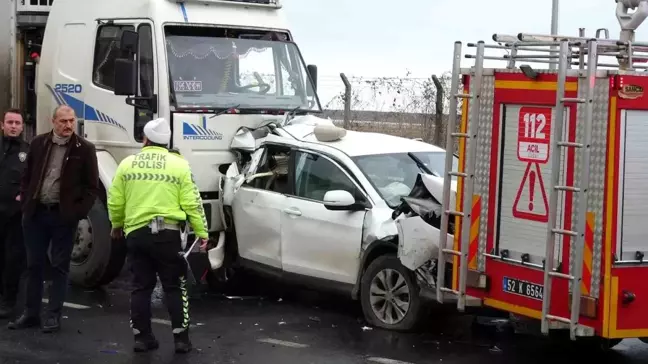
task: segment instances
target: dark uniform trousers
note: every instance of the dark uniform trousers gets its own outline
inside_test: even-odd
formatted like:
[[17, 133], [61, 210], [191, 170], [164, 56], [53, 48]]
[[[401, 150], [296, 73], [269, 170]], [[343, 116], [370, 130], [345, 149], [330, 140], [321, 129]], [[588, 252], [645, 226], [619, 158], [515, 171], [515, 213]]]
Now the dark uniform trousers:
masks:
[[21, 176], [26, 165], [26, 160], [29, 144], [19, 138], [4, 137], [0, 135], [0, 293], [4, 305], [0, 309], [8, 309], [16, 303], [21, 277], [25, 266], [25, 247], [23, 241], [21, 203], [15, 200], [19, 193]]
[[188, 334], [189, 322], [189, 306], [186, 277], [187, 265], [182, 255], [181, 239], [180, 232], [175, 230], [163, 230], [154, 235], [148, 226], [129, 233], [127, 237], [128, 256], [133, 288], [131, 295], [131, 323], [135, 335], [146, 335], [152, 333], [151, 322], [151, 296], [157, 282], [156, 273], [159, 277], [166, 297], [166, 305], [170, 315], [174, 334]]
[[0, 264], [1, 276], [1, 292], [3, 303], [9, 306], [15, 305], [19, 291], [21, 277], [25, 275], [26, 259], [25, 246], [23, 240], [23, 234], [21, 221], [23, 216], [19, 213], [17, 213], [12, 216], [0, 216], [0, 246], [1, 250], [0, 255], [2, 264]]

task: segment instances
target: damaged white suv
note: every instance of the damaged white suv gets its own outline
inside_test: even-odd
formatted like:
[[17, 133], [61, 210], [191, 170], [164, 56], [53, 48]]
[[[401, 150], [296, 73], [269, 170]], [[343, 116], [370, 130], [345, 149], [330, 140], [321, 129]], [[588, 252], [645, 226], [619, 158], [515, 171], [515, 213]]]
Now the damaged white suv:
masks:
[[[293, 118], [281, 126], [270, 124], [254, 130], [242, 128], [234, 138], [231, 148], [238, 157], [236, 162], [221, 169], [225, 176], [222, 180], [224, 224], [227, 230], [225, 268], [244, 268], [290, 281], [305, 283], [311, 288], [336, 289], [360, 300], [367, 321], [375, 326], [395, 330], [407, 330], [414, 327], [423, 311], [423, 289], [432, 289], [435, 257], [438, 251], [439, 229], [423, 221], [420, 216], [407, 225], [419, 238], [423, 232], [424, 239], [415, 242], [416, 247], [399, 245], [396, 220], [406, 217], [399, 209], [416, 184], [421, 185], [422, 176], [429, 178], [424, 182], [433, 186], [436, 201], [441, 199], [445, 161], [445, 150], [424, 142], [377, 133], [348, 131], [334, 126], [330, 121], [307, 115]], [[411, 269], [405, 267], [399, 258], [406, 258]], [[448, 244], [453, 242], [450, 234]]]

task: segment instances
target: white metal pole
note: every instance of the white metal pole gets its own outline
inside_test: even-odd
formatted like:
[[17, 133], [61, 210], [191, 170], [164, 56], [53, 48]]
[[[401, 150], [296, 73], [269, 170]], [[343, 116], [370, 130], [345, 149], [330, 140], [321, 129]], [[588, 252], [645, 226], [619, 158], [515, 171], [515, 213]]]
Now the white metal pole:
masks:
[[9, 0], [10, 5], [9, 28], [9, 47], [10, 87], [9, 93], [10, 95], [10, 107], [17, 107], [17, 96], [18, 82], [17, 78], [18, 74], [17, 63], [17, 52], [16, 48], [17, 44], [16, 38], [17, 24], [17, 1]]
[[[559, 0], [552, 0], [552, 5], [551, 28], [551, 33], [552, 35], [556, 35], [558, 34], [558, 30], [559, 8]], [[549, 67], [551, 68], [548, 68], [554, 70], [558, 67], [556, 63], [550, 63]], [[554, 47], [551, 48], [555, 50], [558, 48], [554, 46]]]

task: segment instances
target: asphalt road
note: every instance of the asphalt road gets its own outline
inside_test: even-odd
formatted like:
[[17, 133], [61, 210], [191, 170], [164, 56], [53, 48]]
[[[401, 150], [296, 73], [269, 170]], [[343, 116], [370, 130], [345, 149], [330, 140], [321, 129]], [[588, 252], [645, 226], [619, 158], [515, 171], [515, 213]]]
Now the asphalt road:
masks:
[[137, 354], [132, 352], [132, 337], [129, 325], [127, 283], [117, 282], [101, 291], [83, 291], [72, 287], [65, 310], [62, 331], [56, 334], [42, 334], [39, 330], [10, 331], [5, 328], [5, 322], [0, 321], [0, 363], [61, 363], [180, 363], [311, 364], [376, 363], [380, 364], [433, 363], [455, 364], [466, 363], [571, 363], [590, 358], [596, 358], [617, 364], [645, 362], [648, 358], [648, 345], [635, 340], [625, 341], [611, 352], [602, 353], [592, 349], [580, 350], [568, 345], [556, 345], [547, 341], [513, 334], [497, 326], [473, 326], [473, 317], [454, 313], [452, 309], [435, 309], [420, 331], [408, 334], [388, 332], [366, 327], [357, 304], [344, 298], [267, 284], [240, 290], [239, 296], [206, 295], [191, 302], [193, 328], [191, 334], [195, 350], [187, 355], [174, 355], [170, 324], [158, 289], [154, 295], [154, 329], [161, 344], [160, 349], [153, 353]]

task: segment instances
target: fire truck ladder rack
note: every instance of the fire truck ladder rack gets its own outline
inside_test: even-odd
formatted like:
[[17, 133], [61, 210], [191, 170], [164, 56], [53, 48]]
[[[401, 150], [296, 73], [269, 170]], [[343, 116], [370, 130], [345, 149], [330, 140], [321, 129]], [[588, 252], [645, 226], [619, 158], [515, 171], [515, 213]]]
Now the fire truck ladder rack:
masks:
[[[587, 206], [590, 174], [590, 153], [592, 129], [594, 89], [598, 60], [598, 43], [596, 39], [587, 41], [587, 53], [588, 57], [586, 78], [589, 82], [584, 82], [583, 98], [570, 99], [565, 97], [565, 88], [569, 54], [570, 50], [569, 41], [565, 40], [560, 43], [555, 118], [556, 123], [552, 138], [553, 143], [552, 166], [559, 166], [563, 148], [574, 148], [581, 149], [581, 160], [582, 165], [579, 186], [560, 185], [560, 168], [552, 167], [548, 225], [545, 256], [544, 279], [541, 332], [548, 335], [551, 321], [568, 324], [570, 329], [570, 336], [574, 341], [577, 336], [592, 335], [591, 329], [579, 326], [584, 246], [585, 240], [585, 218]], [[563, 127], [565, 111], [565, 104], [568, 102], [584, 104], [585, 116], [584, 126], [585, 130], [583, 144], [563, 141]], [[555, 316], [550, 314], [552, 290], [552, 282], [553, 278], [566, 279], [572, 282], [570, 318]], [[558, 193], [568, 191], [582, 194], [575, 212], [576, 220], [576, 230], [566, 230], [557, 227]], [[573, 269], [570, 275], [555, 271], [553, 267], [556, 239], [564, 235], [570, 236], [575, 246]]]
[[[500, 34], [494, 34], [492, 38], [498, 45], [486, 45], [486, 49], [495, 49], [507, 52], [509, 54], [493, 56], [485, 56], [484, 60], [508, 60], [507, 68], [512, 69], [516, 67], [516, 63], [523, 61], [527, 63], [538, 63], [555, 65], [559, 63], [559, 50], [554, 48], [559, 46], [562, 40], [569, 41], [570, 49], [568, 56], [568, 68], [578, 65], [581, 70], [586, 66], [585, 57], [588, 53], [587, 42], [593, 39], [597, 41], [598, 57], [609, 61], [597, 63], [597, 68], [618, 69], [631, 71], [642, 70], [648, 70], [648, 43], [635, 42], [626, 40], [609, 39], [609, 31], [604, 28], [596, 30], [596, 38], [585, 37], [585, 28], [580, 28], [580, 36], [541, 35], [521, 33], [516, 36]], [[600, 38], [602, 32], [606, 38]]]
[[[479, 106], [482, 84], [485, 43], [481, 40], [477, 45], [476, 61], [472, 73], [473, 85], [469, 94], [459, 92], [459, 77], [461, 77], [461, 60], [462, 42], [455, 42], [449, 106], [449, 117], [447, 125], [446, 154], [443, 194], [443, 211], [441, 219], [440, 245], [437, 269], [436, 287], [437, 291], [437, 302], [443, 303], [445, 293], [457, 296], [457, 307], [460, 312], [464, 312], [466, 305], [466, 285], [468, 270], [468, 238], [470, 234], [471, 220], [471, 206], [474, 187], [474, 175], [477, 146], [477, 125], [479, 117]], [[445, 287], [445, 259], [448, 254], [460, 257], [460, 267], [458, 291]], [[461, 250], [446, 249], [447, 241], [448, 226], [451, 215], [461, 217], [462, 239]], [[463, 138], [467, 143], [467, 156], [464, 172], [452, 171], [453, 154], [455, 138]], [[470, 121], [465, 132], [456, 132], [458, 99], [469, 99], [471, 107]], [[464, 179], [464, 186], [462, 196], [462, 201], [457, 203], [463, 203], [463, 212], [450, 208], [451, 180], [453, 176]]]

